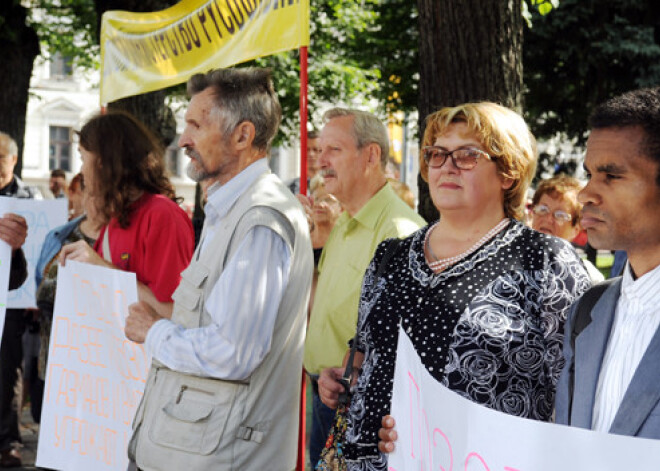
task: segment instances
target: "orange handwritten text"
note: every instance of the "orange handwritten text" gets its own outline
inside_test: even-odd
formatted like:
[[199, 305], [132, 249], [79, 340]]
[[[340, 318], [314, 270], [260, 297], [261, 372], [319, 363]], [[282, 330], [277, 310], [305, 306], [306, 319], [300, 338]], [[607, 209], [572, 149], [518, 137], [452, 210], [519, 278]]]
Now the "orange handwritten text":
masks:
[[117, 464], [118, 446], [118, 435], [116, 431], [87, 421], [70, 416], [61, 416], [55, 415], [54, 419], [55, 423], [55, 435], [53, 443], [53, 447], [82, 455], [89, 456], [96, 460], [110, 466]]

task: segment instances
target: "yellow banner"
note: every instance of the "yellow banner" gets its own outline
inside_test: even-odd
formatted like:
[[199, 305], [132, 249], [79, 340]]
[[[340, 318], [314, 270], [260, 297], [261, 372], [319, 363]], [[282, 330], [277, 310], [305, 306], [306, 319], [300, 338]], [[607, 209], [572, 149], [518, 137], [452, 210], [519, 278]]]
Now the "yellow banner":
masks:
[[146, 13], [133, 13], [121, 11], [110, 11], [103, 14], [101, 34], [101, 105], [125, 97], [160, 89], [186, 81], [193, 74], [225, 67], [283, 51], [309, 45], [309, 0], [182, 0], [176, 5], [160, 12]]

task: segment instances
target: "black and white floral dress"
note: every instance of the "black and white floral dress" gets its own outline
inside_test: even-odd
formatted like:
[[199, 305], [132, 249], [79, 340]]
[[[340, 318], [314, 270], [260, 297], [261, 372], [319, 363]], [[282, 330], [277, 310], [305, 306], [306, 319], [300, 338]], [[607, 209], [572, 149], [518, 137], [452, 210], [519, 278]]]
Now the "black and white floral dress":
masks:
[[423, 246], [428, 226], [402, 241], [380, 279], [374, 279], [376, 270], [385, 252], [386, 242], [379, 246], [364, 278], [358, 318], [358, 349], [365, 353], [362, 371], [355, 386], [349, 412], [345, 451], [349, 470], [387, 470], [387, 457], [377, 450], [377, 434], [382, 416], [389, 414], [399, 323], [405, 328], [428, 371], [448, 388], [477, 403], [516, 416], [545, 421], [551, 418], [556, 385], [563, 363], [562, 355], [563, 325], [572, 302], [591, 285], [590, 278], [572, 246], [561, 239], [541, 234], [513, 220], [506, 228], [468, 257], [438, 274], [434, 274], [426, 263]]

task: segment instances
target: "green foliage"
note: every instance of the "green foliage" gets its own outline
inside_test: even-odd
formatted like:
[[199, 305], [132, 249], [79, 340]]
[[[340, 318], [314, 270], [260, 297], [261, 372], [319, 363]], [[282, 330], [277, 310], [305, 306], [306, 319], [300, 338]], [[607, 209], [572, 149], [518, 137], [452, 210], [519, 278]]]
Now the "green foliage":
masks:
[[547, 15], [553, 8], [557, 8], [559, 4], [559, 0], [529, 0], [531, 5], [537, 8], [540, 15]]
[[644, 86], [660, 85], [660, 47], [658, 43], [659, 24], [655, 24], [659, 6], [648, 0], [564, 0], [547, 17], [533, 12], [533, 28], [525, 31], [523, 59], [524, 72], [526, 116], [537, 138], [547, 138], [562, 132], [569, 138], [575, 138], [578, 144], [584, 143], [588, 116], [595, 105], [617, 94]]
[[[358, 2], [351, 0], [311, 0], [310, 45], [308, 55], [308, 95], [310, 127], [317, 127], [321, 124], [313, 121], [320, 105], [330, 103], [373, 108], [373, 99], [380, 105], [375, 111], [385, 117], [387, 111], [417, 108], [417, 72], [418, 68], [416, 12], [410, 6], [413, 2], [402, 0], [365, 0]], [[299, 134], [299, 51], [289, 52], [259, 59], [250, 64], [271, 67], [274, 72], [275, 85], [283, 108], [282, 139], [288, 141], [295, 140]]]
[[58, 52], [65, 57], [70, 57], [77, 66], [89, 69], [98, 68], [100, 50], [98, 45], [97, 18], [93, 0], [27, 0], [31, 12], [30, 23], [38, 34], [48, 56]]
[[[525, 0], [520, 2], [532, 23], [525, 31], [524, 55], [525, 111], [534, 132], [541, 139], [563, 133], [569, 138], [577, 138], [578, 144], [583, 141], [588, 114], [595, 104], [615, 94], [634, 88], [660, 84], [660, 47], [657, 40], [659, 27], [655, 22], [659, 8], [653, 0]], [[311, 0], [311, 42], [309, 50], [309, 103], [310, 127], [321, 125], [315, 120], [319, 106], [338, 103], [373, 108], [382, 116], [397, 111], [414, 111], [418, 105], [419, 56], [416, 2], [409, 0]], [[98, 52], [94, 0], [24, 0], [23, 4], [30, 6], [32, 23], [50, 54], [56, 51], [75, 58], [77, 65], [98, 67]], [[289, 52], [259, 59], [247, 65], [271, 66], [284, 113], [282, 140], [296, 139], [299, 132], [299, 51]], [[0, 11], [0, 26], [4, 20]]]

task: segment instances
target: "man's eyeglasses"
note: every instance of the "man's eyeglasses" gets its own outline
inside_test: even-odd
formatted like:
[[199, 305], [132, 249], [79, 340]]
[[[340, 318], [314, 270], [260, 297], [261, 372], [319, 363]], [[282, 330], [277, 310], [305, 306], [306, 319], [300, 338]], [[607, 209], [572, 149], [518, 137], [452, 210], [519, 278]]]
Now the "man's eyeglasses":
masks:
[[551, 212], [548, 206], [541, 204], [533, 207], [533, 211], [536, 215], [541, 216], [545, 216], [551, 214], [552, 216], [558, 224], [562, 225], [571, 221], [573, 217], [568, 213], [564, 211], [560, 210], [555, 211]]
[[449, 152], [435, 146], [426, 146], [422, 148], [424, 160], [429, 167], [436, 168], [442, 167], [445, 163], [448, 157], [451, 157], [454, 166], [462, 170], [471, 170], [476, 166], [479, 158], [483, 157], [490, 160], [491, 156], [487, 153], [478, 149], [470, 148], [459, 149]]

